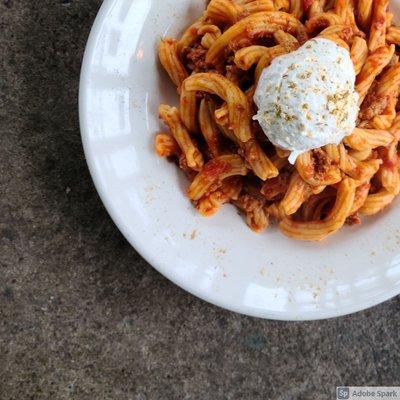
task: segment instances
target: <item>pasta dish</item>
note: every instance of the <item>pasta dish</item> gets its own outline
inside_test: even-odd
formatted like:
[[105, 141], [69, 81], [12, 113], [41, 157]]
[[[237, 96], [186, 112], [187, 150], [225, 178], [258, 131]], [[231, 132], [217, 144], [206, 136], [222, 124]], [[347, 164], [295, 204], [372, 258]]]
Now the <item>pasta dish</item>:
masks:
[[180, 39], [162, 38], [158, 48], [160, 61], [176, 88], [180, 98], [179, 108], [164, 104], [159, 106], [159, 115], [167, 128], [155, 137], [156, 154], [175, 161], [189, 179], [187, 195], [202, 216], [212, 216], [226, 203], [231, 203], [239, 209], [251, 229], [259, 233], [276, 221], [281, 231], [289, 237], [302, 240], [321, 240], [347, 224], [360, 224], [360, 217], [377, 214], [391, 203], [400, 190], [398, 143], [400, 136], [400, 109], [397, 105], [400, 81], [400, 65], [396, 45], [400, 45], [400, 29], [392, 24], [393, 17], [388, 8], [389, 0], [211, 0], [202, 16], [185, 30]]

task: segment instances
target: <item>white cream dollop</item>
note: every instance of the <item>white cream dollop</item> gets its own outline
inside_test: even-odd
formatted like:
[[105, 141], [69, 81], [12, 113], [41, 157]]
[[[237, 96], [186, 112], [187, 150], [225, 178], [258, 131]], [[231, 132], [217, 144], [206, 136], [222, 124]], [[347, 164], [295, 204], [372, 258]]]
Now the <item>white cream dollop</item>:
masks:
[[274, 145], [291, 152], [289, 162], [294, 163], [298, 155], [306, 151], [324, 146], [328, 144], [337, 144], [354, 130], [359, 109], [358, 104], [359, 97], [355, 90], [355, 71], [348, 51], [330, 40], [322, 38], [316, 38], [308, 41], [296, 51], [276, 58], [262, 73], [254, 96], [254, 100], [259, 109], [257, 114], [254, 118], [259, 122], [265, 134]]

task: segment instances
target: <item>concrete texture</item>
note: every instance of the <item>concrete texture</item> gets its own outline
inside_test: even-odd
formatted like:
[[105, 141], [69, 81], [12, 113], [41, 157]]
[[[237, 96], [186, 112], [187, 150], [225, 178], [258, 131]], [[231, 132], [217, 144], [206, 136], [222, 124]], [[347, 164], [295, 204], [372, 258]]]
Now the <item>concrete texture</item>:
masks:
[[92, 185], [82, 152], [77, 115], [77, 90], [82, 54], [89, 30], [101, 2], [97, 0], [1, 0], [0, 5], [0, 283], [0, 400], [50, 399], [109, 400], [122, 399], [142, 400], [197, 399], [205, 400], [234, 399], [247, 400], [332, 399], [336, 385], [400, 385], [399, 298], [357, 315], [326, 321], [305, 323], [284, 323], [264, 321], [227, 312], [197, 299], [170, 283], [149, 266], [127, 243], [108, 217]]

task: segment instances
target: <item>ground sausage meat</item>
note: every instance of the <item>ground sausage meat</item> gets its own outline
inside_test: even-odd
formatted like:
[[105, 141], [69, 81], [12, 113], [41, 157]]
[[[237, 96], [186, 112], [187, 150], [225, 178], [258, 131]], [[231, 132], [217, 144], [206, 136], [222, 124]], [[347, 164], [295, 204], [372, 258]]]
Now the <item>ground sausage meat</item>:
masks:
[[199, 72], [206, 71], [208, 67], [205, 60], [206, 56], [207, 50], [198, 43], [192, 45], [185, 49], [184, 53], [187, 60], [188, 66], [192, 71]]
[[358, 212], [354, 213], [347, 217], [346, 222], [346, 224], [351, 225], [361, 224], [361, 220]]
[[388, 104], [389, 96], [377, 96], [376, 91], [374, 86], [368, 93], [360, 108], [359, 119], [362, 120], [369, 120], [373, 118], [378, 115], [382, 114]]
[[314, 152], [313, 153], [314, 169], [317, 175], [320, 176], [325, 174], [326, 170], [327, 167], [331, 165], [331, 160], [325, 152], [321, 149], [316, 149], [312, 151]]

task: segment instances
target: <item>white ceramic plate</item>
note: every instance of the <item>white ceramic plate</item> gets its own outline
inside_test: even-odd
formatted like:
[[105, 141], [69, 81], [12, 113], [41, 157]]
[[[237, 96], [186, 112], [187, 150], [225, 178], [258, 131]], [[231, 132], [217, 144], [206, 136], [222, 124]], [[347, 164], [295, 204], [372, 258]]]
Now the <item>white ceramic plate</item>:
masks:
[[159, 38], [165, 34], [176, 35], [204, 10], [204, 1], [193, 0], [105, 0], [92, 30], [84, 58], [80, 90], [80, 114], [83, 143], [90, 170], [99, 194], [113, 219], [123, 234], [142, 256], [165, 276], [186, 290], [203, 299], [231, 310], [258, 317], [287, 320], [303, 320], [333, 317], [357, 311], [372, 306], [400, 293], [400, 263], [399, 240], [400, 203], [396, 202], [386, 211], [375, 218], [367, 218], [361, 226], [346, 227], [323, 243], [304, 243], [285, 238], [275, 227], [259, 235], [250, 231], [232, 206], [226, 205], [218, 215], [207, 219], [198, 215], [184, 195], [187, 183], [181, 172], [172, 164], [154, 154], [154, 136], [161, 126], [157, 117], [159, 102], [176, 103], [177, 95], [165, 74], [160, 70], [156, 58], [156, 49]]

